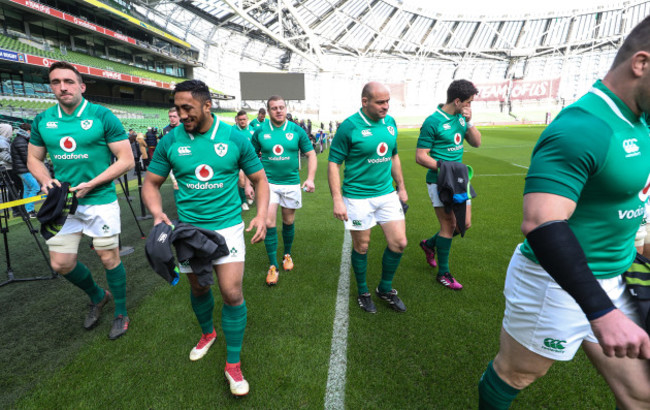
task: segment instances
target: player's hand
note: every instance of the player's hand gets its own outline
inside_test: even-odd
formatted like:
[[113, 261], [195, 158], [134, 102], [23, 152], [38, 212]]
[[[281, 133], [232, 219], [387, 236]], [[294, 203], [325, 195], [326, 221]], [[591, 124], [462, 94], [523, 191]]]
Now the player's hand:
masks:
[[166, 223], [168, 225], [172, 225], [172, 223], [165, 213], [161, 213], [160, 215], [157, 215], [153, 217], [153, 224], [154, 226], [162, 222]]
[[179, 190], [179, 188], [178, 184], [176, 180], [173, 180], [173, 189], [175, 190]]
[[61, 183], [56, 179], [52, 179], [47, 181], [41, 186], [41, 191], [46, 194], [48, 194], [50, 189], [51, 189], [55, 186], [61, 187]]
[[342, 200], [337, 200], [339, 201], [334, 201], [334, 205], [333, 210], [334, 217], [342, 221], [347, 221], [348, 219], [347, 210], [345, 205]]
[[83, 182], [76, 186], [70, 188], [71, 193], [72, 192], [76, 192], [77, 199], [78, 198], [82, 198], [93, 189], [94, 189], [94, 186], [88, 182]]
[[406, 203], [408, 200], [408, 195], [405, 189], [402, 188], [397, 191], [398, 197], [401, 201], [401, 202]]
[[305, 190], [307, 192], [314, 192], [315, 190], [315, 188], [314, 181], [310, 179], [306, 179], [301, 188]]
[[461, 113], [467, 122], [471, 121], [472, 114], [471, 107], [465, 107], [461, 109]]
[[253, 200], [254, 200], [255, 194], [254, 188], [251, 184], [247, 184], [244, 189], [245, 191], [245, 195], [248, 199]]
[[255, 244], [264, 240], [266, 235], [266, 223], [264, 218], [258, 215], [249, 222], [249, 225], [245, 232], [251, 232], [255, 227], [255, 234], [251, 240], [251, 244]]
[[593, 331], [605, 355], [609, 357], [617, 357], [621, 358], [626, 357], [644, 359], [650, 359], [650, 338], [646, 332], [626, 316], [619, 309], [615, 309], [601, 317], [590, 322]]

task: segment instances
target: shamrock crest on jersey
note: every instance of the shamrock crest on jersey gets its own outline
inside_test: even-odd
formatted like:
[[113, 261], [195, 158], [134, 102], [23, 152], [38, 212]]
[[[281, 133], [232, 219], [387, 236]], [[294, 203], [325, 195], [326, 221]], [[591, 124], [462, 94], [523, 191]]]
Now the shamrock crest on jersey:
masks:
[[93, 124], [93, 120], [82, 120], [80, 123], [81, 127], [83, 130], [87, 130], [91, 128]]
[[286, 133], [286, 136], [287, 140], [291, 141], [293, 139], [294, 135], [293, 133]]
[[218, 156], [222, 157], [227, 154], [228, 149], [228, 145], [224, 143], [217, 143], [219, 144], [215, 144], [214, 147], [215, 151]]

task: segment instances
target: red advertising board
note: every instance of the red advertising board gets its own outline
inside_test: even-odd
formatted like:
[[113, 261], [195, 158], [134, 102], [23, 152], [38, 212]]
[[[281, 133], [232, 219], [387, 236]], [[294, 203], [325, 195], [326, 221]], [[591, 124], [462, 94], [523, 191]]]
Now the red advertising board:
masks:
[[[174, 87], [175, 84], [163, 82], [145, 78], [130, 75], [76, 64], [73, 64], [81, 74], [119, 81], [159, 88], [170, 90]], [[25, 53], [26, 63], [44, 67], [48, 67], [57, 60], [26, 54]]]
[[136, 44], [136, 40], [132, 38], [87, 21], [68, 14], [56, 9], [51, 8], [43, 4], [29, 0], [7, 0], [9, 1], [23, 6], [58, 19], [66, 21], [84, 28], [90, 30], [109, 36], [121, 41], [127, 42], [131, 44]]
[[554, 79], [540, 80], [507, 80], [496, 83], [475, 84], [479, 90], [479, 94], [475, 97], [475, 101], [494, 101], [519, 100], [533, 100], [553, 98], [557, 98], [560, 81], [559, 77]]

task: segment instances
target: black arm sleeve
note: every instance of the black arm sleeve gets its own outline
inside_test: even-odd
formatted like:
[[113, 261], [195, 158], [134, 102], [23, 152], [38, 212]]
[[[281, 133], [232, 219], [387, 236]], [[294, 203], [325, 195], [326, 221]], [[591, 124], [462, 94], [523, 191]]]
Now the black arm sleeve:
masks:
[[615, 309], [612, 301], [597, 281], [587, 263], [586, 256], [575, 235], [569, 227], [568, 221], [549, 221], [534, 229], [527, 235], [527, 239], [540, 264], [561, 287], [574, 298], [589, 320], [593, 320]]

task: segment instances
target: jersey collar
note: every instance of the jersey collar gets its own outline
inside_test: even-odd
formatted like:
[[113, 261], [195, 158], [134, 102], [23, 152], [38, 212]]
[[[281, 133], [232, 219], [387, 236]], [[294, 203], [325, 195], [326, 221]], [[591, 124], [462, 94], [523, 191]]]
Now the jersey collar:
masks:
[[[220, 125], [220, 121], [216, 115], [215, 114], [211, 114], [213, 118], [213, 123], [212, 128], [205, 133], [203, 134], [197, 134], [197, 136], [207, 135], [210, 134], [210, 140], [214, 140], [215, 137], [217, 132]], [[194, 140], [195, 138], [194, 134], [187, 132], [189, 133], [187, 133], [191, 140]]]
[[85, 98], [82, 98], [82, 102], [79, 105], [71, 115], [65, 114], [65, 112], [61, 110], [60, 104], [57, 104], [58, 118], [63, 118], [64, 113], [66, 117], [69, 117], [74, 116], [78, 118], [82, 115], [85, 110], [87, 106], [88, 102]]
[[[286, 131], [289, 121], [285, 119], [284, 125], [281, 127], [283, 131]], [[275, 129], [273, 125], [272, 121], [269, 120], [269, 125], [271, 129], [271, 131], [274, 131]]]
[[442, 107], [442, 104], [437, 107], [436, 112], [437, 112], [441, 115], [447, 120], [451, 120], [450, 119], [447, 113], [444, 112], [441, 107]]
[[592, 87], [589, 92], [601, 98], [618, 117], [632, 127], [634, 127], [633, 122], [637, 122], [638, 118], [624, 102], [615, 94], [604, 85], [601, 80], [598, 80]]
[[[373, 124], [373, 123], [363, 112], [361, 108], [360, 110], [359, 108], [358, 113], [362, 119], [368, 126], [372, 126]], [[381, 123], [385, 125], [385, 118], [381, 118]], [[380, 122], [374, 122], [376, 124]]]

